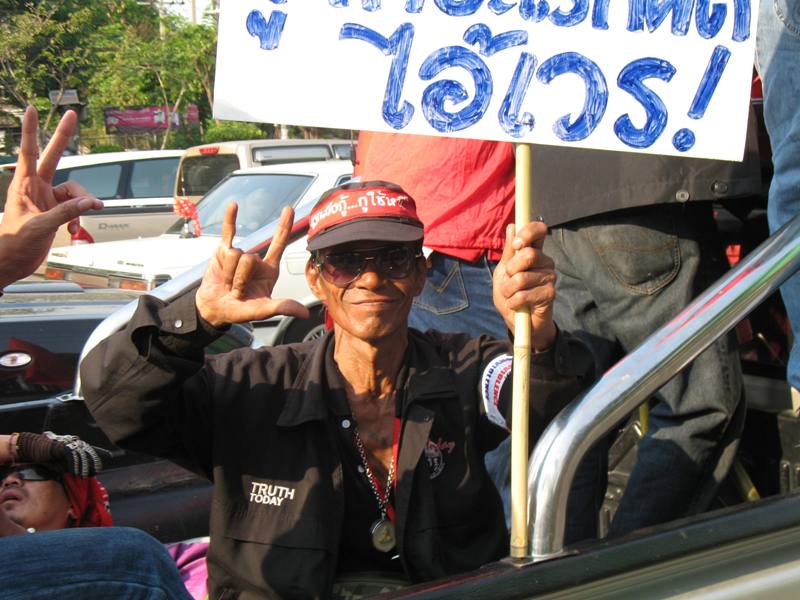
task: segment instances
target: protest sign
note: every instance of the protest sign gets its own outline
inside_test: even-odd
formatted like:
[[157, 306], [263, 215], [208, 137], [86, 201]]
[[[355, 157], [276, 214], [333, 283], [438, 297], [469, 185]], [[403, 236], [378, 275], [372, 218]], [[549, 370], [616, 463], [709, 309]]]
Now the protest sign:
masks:
[[736, 160], [742, 160], [753, 59], [757, 6], [746, 0], [398, 0], [225, 0], [221, 5], [214, 112], [216, 118], [314, 126], [437, 135]]

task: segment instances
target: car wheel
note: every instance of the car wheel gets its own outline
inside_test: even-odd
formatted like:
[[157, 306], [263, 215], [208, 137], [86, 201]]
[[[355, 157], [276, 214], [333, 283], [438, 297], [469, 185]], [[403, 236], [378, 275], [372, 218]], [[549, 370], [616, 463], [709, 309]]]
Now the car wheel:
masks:
[[324, 313], [325, 315], [324, 307], [320, 305], [309, 309], [310, 315], [308, 319], [300, 319], [294, 318], [286, 329], [281, 339], [281, 343], [287, 344], [291, 343], [308, 341], [319, 338], [325, 335], [326, 331]]

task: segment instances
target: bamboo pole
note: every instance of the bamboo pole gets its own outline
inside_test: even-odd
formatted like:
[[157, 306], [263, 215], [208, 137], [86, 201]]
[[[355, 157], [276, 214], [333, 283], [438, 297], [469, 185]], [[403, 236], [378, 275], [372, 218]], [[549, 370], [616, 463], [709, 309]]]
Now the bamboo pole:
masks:
[[[527, 472], [528, 468], [529, 397], [531, 338], [531, 327], [530, 310], [524, 309], [515, 312], [515, 323], [513, 353], [513, 394], [511, 452], [511, 529], [510, 558], [525, 558], [528, 554], [529, 531], [527, 522], [528, 504]], [[529, 222], [531, 217], [532, 177], [532, 166], [531, 162], [532, 148], [530, 144], [516, 144], [515, 149], [516, 168], [515, 203], [515, 222], [518, 229]]]

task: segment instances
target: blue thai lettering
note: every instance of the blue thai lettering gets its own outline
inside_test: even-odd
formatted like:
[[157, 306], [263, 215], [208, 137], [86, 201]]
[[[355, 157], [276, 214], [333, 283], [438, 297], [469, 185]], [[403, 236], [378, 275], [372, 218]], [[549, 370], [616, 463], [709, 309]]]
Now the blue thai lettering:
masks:
[[634, 148], [646, 148], [652, 145], [661, 134], [666, 126], [668, 114], [666, 106], [659, 96], [642, 83], [645, 79], [656, 78], [669, 83], [676, 71], [675, 67], [666, 60], [648, 57], [631, 62], [622, 69], [618, 77], [617, 84], [623, 90], [631, 94], [642, 106], [646, 114], [646, 121], [644, 127], [636, 128], [628, 114], [619, 117], [614, 125], [614, 132], [620, 140], [627, 145]]
[[421, 12], [424, 4], [424, 0], [407, 0], [405, 10], [409, 13], [417, 13]]
[[381, 0], [362, 0], [362, 8], [366, 11], [371, 12], [375, 12], [381, 9]]
[[445, 109], [446, 102], [458, 104], [468, 99], [468, 93], [460, 82], [452, 80], [436, 81], [424, 89], [421, 106], [424, 115], [433, 128], [442, 133], [457, 131], [467, 128], [477, 122], [483, 117], [492, 95], [493, 85], [490, 70], [477, 54], [463, 47], [452, 46], [440, 49], [430, 55], [421, 65], [419, 73], [421, 80], [428, 81], [447, 68], [459, 67], [466, 69], [473, 78], [475, 90], [475, 97], [466, 107], [455, 113], [450, 112]]
[[246, 21], [246, 29], [250, 35], [259, 39], [260, 48], [264, 50], [273, 50], [277, 48], [281, 38], [287, 15], [281, 11], [272, 11], [268, 22], [260, 10], [253, 10], [248, 15]]
[[698, 119], [702, 118], [731, 55], [731, 51], [722, 46], [716, 46], [712, 53], [712, 56], [708, 64], [690, 108], [688, 116], [694, 119]]
[[450, 16], [468, 16], [474, 14], [480, 7], [483, 1], [484, 0], [434, 0], [435, 3], [441, 11]]
[[521, 0], [519, 6], [519, 15], [525, 20], [529, 21], [540, 22], [548, 16], [550, 9], [549, 3], [545, 0]]
[[566, 12], [559, 9], [552, 12], [549, 16], [550, 21], [556, 25], [562, 27], [567, 27], [574, 26], [584, 21], [589, 12], [589, 0], [573, 0], [573, 6], [571, 10]]
[[327, 0], [329, 1], [329, 5], [336, 8], [347, 7], [349, 6], [349, 0]]
[[505, 132], [515, 138], [520, 138], [532, 130], [535, 124], [534, 116], [527, 112], [520, 113], [522, 104], [534, 74], [537, 62], [536, 58], [533, 54], [522, 52], [519, 59], [507, 93], [503, 101], [498, 115], [500, 125]]
[[513, 30], [499, 34], [493, 37], [490, 29], [487, 25], [479, 23], [471, 26], [466, 30], [463, 39], [469, 44], [473, 45], [477, 42], [479, 46], [479, 51], [481, 55], [488, 57], [502, 50], [512, 47], [527, 44], [528, 40], [528, 35], [526, 31], [522, 30]]
[[720, 3], [716, 3], [711, 6], [711, 0], [697, 0], [695, 15], [696, 26], [700, 36], [706, 39], [710, 39], [714, 37], [718, 34], [724, 23], [727, 15], [727, 6]]
[[355, 39], [368, 42], [380, 50], [385, 55], [393, 57], [387, 82], [383, 105], [383, 117], [386, 123], [396, 129], [401, 129], [406, 126], [414, 114], [414, 107], [407, 101], [402, 101], [402, 92], [406, 75], [411, 47], [414, 35], [414, 27], [409, 23], [402, 23], [388, 39], [374, 30], [355, 23], [345, 23], [340, 30], [339, 39]]
[[566, 74], [577, 74], [583, 79], [586, 90], [586, 94], [583, 109], [579, 116], [571, 123], [569, 114], [563, 116], [557, 120], [553, 127], [554, 132], [558, 138], [564, 141], [577, 141], [582, 140], [589, 136], [595, 129], [604, 115], [608, 101], [608, 87], [604, 76], [598, 65], [583, 55], [573, 52], [567, 52], [555, 55], [542, 63], [537, 72], [537, 79], [543, 83], [549, 84], [555, 77]]
[[750, 36], [751, 8], [751, 4], [750, 0], [734, 0], [734, 27], [732, 36], [732, 40], [739, 42], [747, 40]]
[[514, 7], [516, 5], [513, 3], [508, 3], [503, 0], [489, 0], [487, 5], [490, 11], [494, 14], [499, 15], [503, 14]]
[[694, 0], [644, 0], [645, 8], [645, 18], [647, 27], [650, 32], [655, 31], [665, 19], [670, 12], [672, 12], [672, 21], [671, 30], [672, 34], [682, 36], [686, 35], [688, 31]]
[[595, 0], [593, 7], [592, 18], [592, 28], [603, 30], [608, 30], [608, 14], [609, 0]]

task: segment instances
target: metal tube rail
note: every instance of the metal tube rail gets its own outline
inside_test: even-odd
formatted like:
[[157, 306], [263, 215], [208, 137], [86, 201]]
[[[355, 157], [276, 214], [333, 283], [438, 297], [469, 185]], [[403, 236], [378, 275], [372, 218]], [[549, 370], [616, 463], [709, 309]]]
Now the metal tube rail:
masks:
[[[139, 300], [135, 300], [109, 315], [92, 333], [87, 340], [81, 352], [79, 360], [80, 365], [88, 353], [104, 339], [126, 326], [134, 313]], [[198, 286], [208, 264], [206, 260], [166, 282], [148, 293], [153, 296], [166, 301], [172, 300], [188, 289]], [[263, 249], [274, 235], [277, 224], [277, 220], [246, 236], [237, 246], [245, 252], [257, 252]], [[315, 202], [311, 202], [295, 209], [294, 220], [295, 224], [310, 214]], [[75, 397], [81, 397], [80, 371], [78, 369], [73, 392]]]
[[564, 409], [547, 427], [536, 447], [528, 471], [529, 496], [528, 511], [531, 544], [529, 558], [541, 560], [563, 554], [567, 498], [578, 465], [588, 449], [605, 435], [623, 418], [683, 368], [715, 340], [733, 327], [800, 267], [800, 215], [775, 233], [669, 322], [655, 332], [633, 351], [603, 375], [581, 399]]

